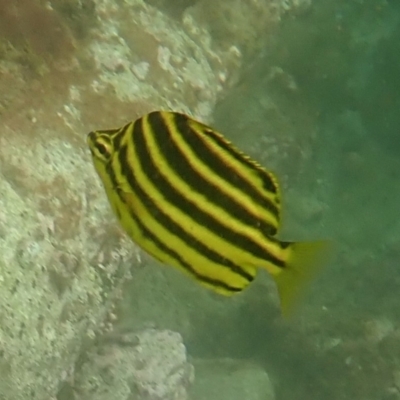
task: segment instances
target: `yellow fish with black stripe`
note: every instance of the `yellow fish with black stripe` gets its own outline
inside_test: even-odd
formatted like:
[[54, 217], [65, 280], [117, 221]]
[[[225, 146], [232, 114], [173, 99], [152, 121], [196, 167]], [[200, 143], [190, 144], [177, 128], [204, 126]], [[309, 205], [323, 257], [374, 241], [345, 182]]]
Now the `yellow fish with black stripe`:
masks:
[[279, 185], [275, 176], [236, 148], [218, 132], [186, 115], [177, 112], [157, 111], [148, 114], [118, 129], [95, 131], [89, 133], [87, 140], [97, 172], [102, 181], [110, 203], [120, 223], [132, 240], [154, 257], [164, 263], [178, 268], [191, 276], [201, 284], [221, 294], [229, 296], [242, 291], [255, 278], [258, 268], [266, 269], [277, 282], [283, 312], [287, 314], [304, 285], [314, 274], [325, 252], [326, 242], [292, 242], [282, 241], [277, 238], [280, 222], [281, 203]]

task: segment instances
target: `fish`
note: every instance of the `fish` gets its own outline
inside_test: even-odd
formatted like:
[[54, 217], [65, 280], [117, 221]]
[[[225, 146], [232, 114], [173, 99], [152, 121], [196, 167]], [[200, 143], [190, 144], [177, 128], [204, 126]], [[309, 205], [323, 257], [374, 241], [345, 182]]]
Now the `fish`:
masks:
[[258, 269], [265, 269], [276, 282], [282, 311], [286, 316], [297, 302], [300, 295], [319, 269], [327, 248], [327, 241], [292, 242], [278, 239], [281, 220], [281, 194], [277, 177], [271, 172], [240, 150], [215, 129], [185, 114], [172, 111], [153, 111], [117, 129], [91, 131], [87, 136], [87, 143], [91, 153], [94, 166], [103, 185], [111, 207], [125, 232], [137, 245], [160, 262], [177, 268], [193, 278], [199, 283], [217, 293], [228, 296], [241, 292], [255, 279]]

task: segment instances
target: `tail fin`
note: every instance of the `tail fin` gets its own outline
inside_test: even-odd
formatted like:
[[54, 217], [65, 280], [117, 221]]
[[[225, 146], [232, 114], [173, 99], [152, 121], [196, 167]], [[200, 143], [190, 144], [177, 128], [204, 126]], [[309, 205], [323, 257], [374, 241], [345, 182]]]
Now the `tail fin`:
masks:
[[306, 286], [312, 280], [323, 265], [329, 260], [331, 243], [327, 241], [318, 241], [314, 242], [294, 242], [289, 247], [289, 256], [286, 263], [286, 268], [279, 274], [274, 276], [278, 289], [281, 305], [281, 309], [284, 316], [288, 316], [305, 290]]

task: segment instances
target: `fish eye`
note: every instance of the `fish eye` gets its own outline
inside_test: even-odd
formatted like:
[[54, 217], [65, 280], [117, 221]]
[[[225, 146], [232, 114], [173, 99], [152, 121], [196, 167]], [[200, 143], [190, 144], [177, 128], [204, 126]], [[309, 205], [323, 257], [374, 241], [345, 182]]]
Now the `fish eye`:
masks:
[[97, 142], [95, 145], [96, 153], [99, 158], [104, 159], [102, 160], [107, 162], [111, 155], [111, 152], [109, 147], [106, 143], [102, 142]]
[[100, 154], [104, 156], [106, 156], [108, 152], [106, 146], [103, 144], [97, 144], [97, 149]]

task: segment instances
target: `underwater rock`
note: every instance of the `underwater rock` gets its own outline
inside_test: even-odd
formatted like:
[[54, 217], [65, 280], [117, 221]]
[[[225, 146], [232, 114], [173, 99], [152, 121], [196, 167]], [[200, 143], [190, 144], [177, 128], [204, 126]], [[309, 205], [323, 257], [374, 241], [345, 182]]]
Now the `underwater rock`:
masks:
[[222, 1], [206, 0], [198, 0], [192, 7], [188, 7], [183, 13], [183, 23], [192, 17], [196, 22], [197, 27], [203, 27], [210, 33], [216, 44], [222, 48], [230, 47], [233, 44], [239, 48], [241, 52], [247, 56], [252, 56], [261, 50], [266, 44], [270, 34], [280, 21], [283, 14], [290, 11], [291, 12], [310, 7], [311, 0], [226, 0]]
[[[61, 2], [51, 10], [51, 4], [32, 0], [31, 11], [24, 9], [20, 14], [31, 24], [35, 15], [44, 17], [53, 31], [60, 19], [60, 38], [54, 46], [52, 35], [48, 45], [41, 41], [44, 32], [26, 30], [0, 42], [0, 111], [2, 122], [0, 137], [0, 282], [0, 399], [15, 400], [49, 400], [55, 397], [73, 399], [71, 389], [78, 361], [93, 339], [112, 328], [110, 316], [132, 269], [140, 265], [135, 246], [121, 236], [91, 164], [84, 135], [91, 130], [117, 126], [153, 109], [163, 108], [189, 112], [205, 121], [209, 119], [218, 97], [223, 94], [230, 76], [236, 73], [241, 64], [240, 43], [234, 43], [226, 50], [218, 49], [205, 29], [201, 41], [188, 34], [186, 27], [140, 0], [94, 0], [86, 3], [85, 9], [71, 10], [71, 3], [83, 8], [83, 2]], [[2, 7], [11, 11], [1, 16], [2, 27], [18, 28], [8, 3], [2, 1]], [[32, 51], [26, 53], [23, 44], [26, 40]]]
[[179, 333], [163, 330], [148, 329], [132, 335], [130, 339], [121, 337], [119, 343], [110, 344], [100, 348], [97, 353], [93, 353], [88, 356], [89, 360], [81, 369], [77, 375], [74, 386], [75, 400], [128, 400], [134, 398], [138, 400], [188, 400], [187, 390], [194, 379], [194, 370], [192, 365], [187, 361], [186, 350]]
[[196, 373], [196, 379], [190, 393], [192, 400], [218, 400], [222, 399], [239, 400], [275, 400], [274, 388], [271, 381], [267, 373], [258, 365], [230, 359], [211, 359], [207, 360], [195, 360], [194, 365]]

